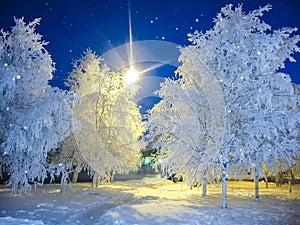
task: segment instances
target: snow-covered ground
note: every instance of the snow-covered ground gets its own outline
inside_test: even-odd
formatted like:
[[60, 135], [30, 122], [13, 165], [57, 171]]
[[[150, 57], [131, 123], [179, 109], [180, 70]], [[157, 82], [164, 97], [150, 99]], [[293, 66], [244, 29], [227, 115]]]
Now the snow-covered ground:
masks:
[[240, 224], [274, 224], [300, 224], [300, 185], [293, 186], [293, 193], [289, 193], [287, 186], [275, 187], [274, 183], [269, 184], [269, 189], [265, 189], [265, 183], [260, 181], [260, 201], [255, 201], [254, 196], [254, 183], [242, 181], [229, 181], [228, 188], [228, 209], [221, 209], [221, 187], [208, 186], [208, 197], [201, 197], [201, 189], [195, 188], [191, 190], [183, 183], [175, 183], [161, 178], [151, 177], [138, 178], [132, 179], [120, 179], [109, 185], [103, 185], [97, 188], [92, 188], [90, 183], [81, 183], [69, 185], [64, 194], [60, 194], [60, 185], [50, 184], [32, 190], [29, 194], [17, 195], [12, 195], [7, 187], [0, 185], [0, 224], [31, 224], [35, 225], [48, 224], [54, 225], [61, 224], [99, 224], [103, 225], [118, 224], [126, 225], [143, 224], [147, 225], [168, 224], [190, 225], [207, 224]]

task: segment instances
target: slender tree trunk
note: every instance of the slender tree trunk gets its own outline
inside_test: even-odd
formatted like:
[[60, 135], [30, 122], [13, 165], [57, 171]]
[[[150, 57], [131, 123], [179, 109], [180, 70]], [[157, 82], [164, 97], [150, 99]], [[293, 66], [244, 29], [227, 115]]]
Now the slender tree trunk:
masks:
[[256, 169], [255, 170], [255, 196], [256, 200], [259, 200], [259, 175]]
[[208, 180], [204, 179], [202, 189], [202, 196], [206, 196], [207, 194], [207, 181]]
[[276, 187], [277, 187], [281, 186], [278, 184], [280, 183], [279, 180], [279, 171], [276, 175], [275, 179]]
[[78, 179], [78, 177], [79, 173], [75, 170], [73, 174], [72, 181], [72, 183], [77, 183]]
[[61, 194], [65, 192], [66, 190], [66, 186], [68, 182], [68, 174], [66, 173], [62, 173], [61, 181], [60, 188], [60, 192]]
[[100, 180], [100, 176], [98, 174], [94, 174], [93, 178], [92, 187], [98, 187]]
[[227, 181], [228, 177], [227, 179], [226, 168], [226, 164], [224, 163], [222, 167], [222, 207], [223, 209], [227, 208]]
[[72, 181], [73, 183], [77, 183], [78, 179], [78, 176], [81, 169], [79, 166], [76, 166], [75, 170], [73, 174]]
[[278, 172], [276, 176], [276, 186], [278, 187], [282, 186], [282, 172]]
[[292, 169], [288, 170], [288, 180], [289, 188], [289, 192], [292, 193], [292, 179], [293, 175], [292, 174], [292, 170], [290, 170]]
[[268, 189], [268, 178], [269, 170], [265, 170], [264, 173], [265, 173], [265, 177], [266, 189]]

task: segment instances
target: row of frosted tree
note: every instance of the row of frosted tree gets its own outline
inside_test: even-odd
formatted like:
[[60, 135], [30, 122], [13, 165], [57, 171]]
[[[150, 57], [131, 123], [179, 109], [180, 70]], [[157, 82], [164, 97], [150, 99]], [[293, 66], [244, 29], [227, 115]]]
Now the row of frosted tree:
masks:
[[93, 178], [94, 184], [104, 181], [111, 181], [116, 173], [126, 173], [137, 170], [141, 162], [141, 150], [147, 145], [156, 150], [154, 157], [154, 166], [167, 175], [181, 174], [190, 185], [202, 185], [205, 194], [207, 183], [214, 183], [222, 179], [222, 207], [227, 208], [226, 185], [229, 177], [242, 178], [250, 172], [256, 182], [256, 197], [258, 198], [258, 183], [260, 175], [265, 175], [266, 167], [269, 171], [277, 172], [278, 168], [284, 171], [294, 166], [299, 155], [299, 125], [300, 119], [299, 98], [288, 74], [279, 72], [285, 65], [286, 60], [295, 61], [291, 54], [300, 50], [297, 45], [300, 40], [299, 36], [293, 34], [297, 28], [285, 28], [274, 30], [260, 19], [264, 12], [271, 10], [269, 5], [245, 14], [240, 6], [235, 8], [231, 5], [226, 5], [214, 20], [214, 27], [204, 33], [196, 31], [189, 35], [190, 45], [180, 48], [181, 53], [179, 59], [181, 63], [174, 77], [166, 79], [157, 93], [161, 100], [148, 114], [146, 123], [142, 122], [142, 117], [133, 99], [138, 90], [126, 85], [123, 71], [111, 71], [96, 54], [89, 50], [76, 62], [66, 84], [70, 87], [67, 92], [48, 85], [54, 71], [54, 63], [46, 49], [41, 36], [34, 31], [39, 19], [27, 24], [21, 19], [15, 19], [16, 24], [10, 32], [1, 31], [0, 44], [0, 168], [0, 174], [9, 174], [9, 184], [14, 192], [20, 187], [21, 192], [30, 190], [30, 184], [43, 184], [45, 179], [60, 176], [62, 184], [66, 183], [71, 171], [74, 175], [74, 181], [81, 170], [86, 169]]
[[9, 177], [8, 184], [12, 187], [12, 191], [26, 192], [31, 189], [31, 184], [42, 185], [46, 179], [54, 180], [60, 177], [61, 183], [67, 184], [70, 173], [73, 173], [73, 180], [76, 181], [78, 174], [82, 169], [86, 169], [97, 184], [101, 181], [110, 181], [116, 173], [126, 173], [137, 170], [141, 162], [141, 149], [145, 145], [139, 140], [143, 133], [145, 128], [138, 108], [132, 99], [137, 90], [131, 88], [125, 85], [123, 73], [119, 71], [114, 72], [104, 65], [96, 54], [88, 49], [80, 59], [74, 62], [73, 70], [66, 83], [69, 87], [69, 91], [61, 90], [48, 84], [52, 77], [55, 65], [45, 47], [46, 43], [42, 41], [42, 36], [34, 31], [39, 22], [39, 18], [28, 24], [21, 19], [15, 19], [16, 24], [10, 32], [1, 31], [0, 44], [0, 93], [1, 97], [0, 108], [0, 161], [0, 176], [6, 175]]

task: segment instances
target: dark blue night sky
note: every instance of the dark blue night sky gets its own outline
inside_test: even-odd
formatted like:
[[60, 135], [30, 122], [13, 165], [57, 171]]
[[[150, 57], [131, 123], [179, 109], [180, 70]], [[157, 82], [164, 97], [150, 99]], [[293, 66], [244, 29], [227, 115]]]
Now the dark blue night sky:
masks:
[[[35, 17], [42, 17], [41, 25], [37, 27], [37, 32], [43, 35], [43, 39], [49, 42], [47, 48], [56, 64], [56, 70], [52, 84], [58, 86], [63, 87], [63, 81], [72, 69], [72, 61], [80, 57], [88, 47], [100, 55], [111, 49], [128, 42], [129, 41], [128, 26], [128, 0], [65, 0], [0, 0], [0, 27], [7, 31], [14, 25], [13, 17], [24, 17], [26, 22], [32, 21]], [[300, 0], [231, 0], [229, 1], [223, 0], [131, 0], [131, 6], [133, 41], [150, 40], [162, 40], [171, 42], [181, 45], [188, 45], [187, 34], [192, 32], [196, 29], [205, 31], [213, 26], [212, 20], [224, 5], [231, 3], [236, 7], [239, 3], [243, 3], [243, 8], [245, 12], [252, 10], [269, 3], [273, 5], [273, 9], [269, 12], [264, 13], [263, 20], [270, 24], [274, 30], [275, 29], [286, 26], [295, 27], [300, 27]], [[285, 71], [292, 76], [293, 82], [300, 83], [300, 53], [295, 55], [297, 63], [287, 63]]]

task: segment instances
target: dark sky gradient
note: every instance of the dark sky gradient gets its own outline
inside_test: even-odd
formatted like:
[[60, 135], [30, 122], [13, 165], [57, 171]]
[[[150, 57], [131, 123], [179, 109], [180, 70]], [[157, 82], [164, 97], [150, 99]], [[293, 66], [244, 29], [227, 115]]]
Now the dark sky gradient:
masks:
[[[128, 42], [129, 41], [128, 28], [128, 0], [67, 0], [0, 0], [0, 27], [7, 31], [14, 25], [13, 17], [24, 17], [26, 22], [31, 21], [38, 16], [42, 18], [41, 24], [37, 29], [38, 33], [42, 34], [44, 40], [49, 42], [47, 48], [56, 64], [57, 71], [55, 71], [53, 85], [63, 87], [63, 81], [72, 69], [71, 63], [75, 59], [79, 58], [86, 49], [90, 48], [100, 55], [113, 48]], [[247, 12], [269, 3], [273, 5], [273, 9], [263, 16], [263, 20], [270, 24], [274, 30], [275, 29], [286, 26], [295, 27], [300, 27], [300, 0], [232, 0], [230, 1], [222, 0], [131, 0], [131, 6], [133, 37], [133, 41], [148, 40], [163, 40], [175, 43], [179, 45], [187, 45], [188, 43], [186, 35], [196, 29], [205, 31], [213, 26], [212, 20], [224, 5], [231, 3], [236, 7], [239, 3], [243, 3], [243, 9]], [[292, 80], [296, 83], [300, 83], [300, 54], [295, 55], [297, 63], [287, 63], [287, 67], [284, 71], [292, 76]]]

